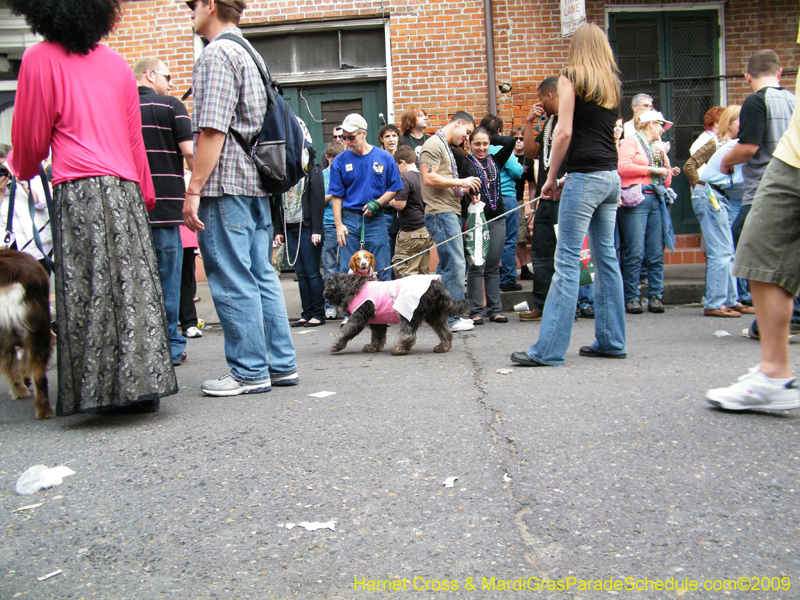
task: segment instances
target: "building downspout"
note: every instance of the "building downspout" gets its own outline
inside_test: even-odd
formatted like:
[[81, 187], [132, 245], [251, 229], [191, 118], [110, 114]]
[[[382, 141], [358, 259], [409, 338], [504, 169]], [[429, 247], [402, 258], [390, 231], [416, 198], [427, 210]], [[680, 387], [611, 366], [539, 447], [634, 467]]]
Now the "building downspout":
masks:
[[492, 8], [492, 0], [484, 0], [485, 36], [487, 55], [488, 93], [490, 114], [497, 114], [496, 86], [495, 75], [495, 65]]

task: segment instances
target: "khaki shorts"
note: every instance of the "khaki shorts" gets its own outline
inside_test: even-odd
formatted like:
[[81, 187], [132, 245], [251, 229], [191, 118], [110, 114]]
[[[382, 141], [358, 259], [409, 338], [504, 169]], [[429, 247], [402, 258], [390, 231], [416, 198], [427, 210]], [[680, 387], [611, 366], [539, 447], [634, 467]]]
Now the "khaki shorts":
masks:
[[[518, 244], [522, 244], [527, 242], [530, 236], [530, 226], [525, 217], [525, 212], [523, 208], [520, 208], [519, 212], [519, 224], [517, 242]], [[522, 206], [526, 201], [522, 200], [518, 202], [518, 206]]]
[[746, 219], [736, 252], [733, 274], [738, 277], [778, 285], [795, 297], [800, 291], [800, 170], [774, 157], [765, 171], [754, 199], [752, 208]]

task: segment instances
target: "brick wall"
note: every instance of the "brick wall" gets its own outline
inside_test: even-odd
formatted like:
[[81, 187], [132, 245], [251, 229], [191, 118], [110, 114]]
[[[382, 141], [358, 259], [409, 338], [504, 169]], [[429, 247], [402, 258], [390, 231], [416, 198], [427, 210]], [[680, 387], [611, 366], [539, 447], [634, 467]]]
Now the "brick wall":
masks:
[[[407, 105], [420, 104], [431, 114], [431, 127], [441, 126], [454, 109], [461, 108], [480, 116], [488, 111], [488, 99], [482, 0], [431, 1], [426, 3], [413, 3], [408, 0], [320, 1], [250, 0], [242, 25], [298, 21], [385, 16], [390, 19], [395, 105], [398, 115]], [[514, 87], [509, 95], [496, 92], [498, 111], [509, 127], [523, 124], [531, 105], [536, 102], [536, 86], [546, 77], [556, 74], [566, 59], [568, 41], [560, 37], [559, 4], [553, 0], [494, 0], [496, 81], [509, 81]], [[155, 54], [170, 65], [176, 85], [173, 93], [180, 95], [189, 87], [193, 54], [190, 14], [183, 4], [170, 0], [135, 0], [124, 3], [124, 16], [108, 43], [132, 63], [141, 56]], [[725, 4], [727, 73], [743, 73], [749, 55], [758, 48], [776, 49], [787, 69], [794, 69], [800, 61], [800, 50], [795, 43], [800, 6], [797, 0], [732, 0]], [[727, 82], [729, 102], [741, 102], [749, 92], [744, 81], [734, 79]], [[602, 25], [604, 3], [588, 0], [586, 9], [590, 20]], [[638, 1], [621, 0], [616, 4], [668, 6], [676, 1]], [[784, 84], [793, 89], [794, 77], [785, 77]]]
[[[489, 110], [482, 0], [431, 0], [423, 4], [404, 0], [367, 0], [344, 2], [337, 0], [250, 0], [241, 25], [384, 16], [390, 19], [395, 108], [398, 117], [407, 106], [420, 103], [431, 116], [431, 130], [444, 124], [457, 107], [480, 117]], [[513, 86], [510, 94], [495, 92], [499, 112], [508, 129], [523, 124], [531, 105], [537, 101], [536, 88], [543, 79], [556, 74], [566, 59], [569, 41], [560, 37], [559, 3], [554, 0], [494, 0], [493, 9], [497, 82], [509, 81]], [[168, 63], [175, 82], [173, 93], [179, 97], [190, 87], [193, 52], [190, 12], [176, 0], [133, 0], [125, 2], [123, 19], [108, 42], [131, 63], [144, 55], [156, 55]], [[727, 73], [743, 73], [748, 58], [756, 49], [775, 49], [787, 69], [795, 69], [800, 61], [800, 47], [795, 43], [800, 9], [798, 0], [731, 0], [725, 4], [725, 17]], [[676, 255], [667, 254], [667, 262], [693, 263], [702, 258], [699, 236], [680, 236]], [[745, 80], [733, 79], [727, 81], [729, 103], [740, 103], [749, 92]], [[587, 0], [588, 19], [603, 26], [605, 4], [596, 0]], [[676, 0], [618, 0], [616, 4], [637, 6], [681, 4]], [[782, 83], [794, 90], [794, 76], [787, 76]]]

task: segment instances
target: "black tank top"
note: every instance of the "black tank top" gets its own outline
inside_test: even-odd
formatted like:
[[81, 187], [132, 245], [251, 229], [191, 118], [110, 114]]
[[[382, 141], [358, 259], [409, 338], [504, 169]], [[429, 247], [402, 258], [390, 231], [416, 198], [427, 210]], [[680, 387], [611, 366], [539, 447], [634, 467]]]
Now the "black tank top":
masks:
[[617, 170], [618, 158], [617, 150], [614, 141], [614, 128], [618, 115], [617, 111], [606, 109], [593, 102], [586, 102], [576, 96], [573, 123], [573, 132], [568, 157], [568, 171], [582, 173]]

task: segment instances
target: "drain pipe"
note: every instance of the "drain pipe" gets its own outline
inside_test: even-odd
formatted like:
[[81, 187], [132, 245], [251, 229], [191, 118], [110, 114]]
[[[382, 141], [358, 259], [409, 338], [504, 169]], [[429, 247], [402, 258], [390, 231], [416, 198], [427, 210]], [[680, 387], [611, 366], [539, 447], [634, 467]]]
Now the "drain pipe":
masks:
[[493, 33], [492, 0], [484, 0], [485, 38], [487, 53], [488, 94], [490, 114], [497, 114], [495, 70], [494, 44]]

